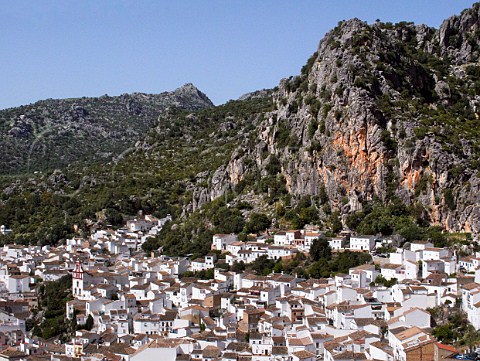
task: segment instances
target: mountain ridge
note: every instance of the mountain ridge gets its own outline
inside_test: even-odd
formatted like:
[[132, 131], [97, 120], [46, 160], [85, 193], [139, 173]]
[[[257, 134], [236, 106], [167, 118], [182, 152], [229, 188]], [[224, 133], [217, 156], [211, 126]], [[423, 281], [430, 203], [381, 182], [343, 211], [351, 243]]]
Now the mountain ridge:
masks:
[[108, 96], [42, 100], [32, 104], [0, 111], [0, 132], [3, 138], [0, 146], [5, 156], [0, 164], [3, 173], [17, 173], [58, 168], [79, 161], [104, 161], [116, 156], [135, 144], [156, 121], [159, 115], [169, 108], [175, 107], [192, 111], [214, 106], [207, 96], [189, 82], [173, 91], [156, 94], [137, 93]]
[[[21, 182], [17, 181], [5, 186], [0, 207], [0, 223], [12, 224], [26, 234], [24, 241], [47, 235], [52, 223], [93, 225], [117, 221], [140, 210], [174, 214], [174, 224], [147, 247], [152, 251], [160, 245], [173, 253], [206, 253], [205, 239], [213, 232], [229, 233], [256, 229], [243, 223], [255, 214], [264, 213], [275, 227], [301, 227], [307, 223], [313, 223], [333, 231], [342, 226], [372, 234], [401, 234], [410, 240], [429, 233], [429, 224], [451, 232], [480, 232], [480, 131], [479, 122], [480, 66], [474, 61], [479, 53], [480, 36], [476, 22], [480, 6], [476, 4], [459, 15], [448, 19], [437, 29], [406, 22], [369, 24], [357, 19], [341, 22], [320, 41], [317, 50], [302, 68], [299, 75], [281, 80], [276, 89], [248, 93], [242, 99], [199, 110], [166, 109], [151, 126], [145, 136], [121, 156], [97, 166], [64, 169]], [[41, 214], [33, 209], [24, 214], [12, 214], [12, 207], [22, 206], [30, 196], [43, 206], [38, 209], [59, 209], [58, 214], [37, 227], [31, 223]], [[72, 193], [75, 200], [65, 205], [55, 199]], [[182, 91], [190, 95], [191, 87], [187, 84]], [[62, 211], [67, 213], [65, 222]]]

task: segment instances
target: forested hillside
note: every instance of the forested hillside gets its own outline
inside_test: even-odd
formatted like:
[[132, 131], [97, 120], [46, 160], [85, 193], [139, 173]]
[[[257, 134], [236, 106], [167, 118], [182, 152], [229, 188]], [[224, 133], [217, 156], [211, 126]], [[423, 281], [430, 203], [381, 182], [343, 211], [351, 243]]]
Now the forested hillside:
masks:
[[[144, 247], [151, 251], [161, 246], [169, 254], [206, 253], [211, 234], [216, 232], [249, 234], [271, 226], [300, 227], [308, 223], [319, 225], [333, 233], [344, 227], [363, 233], [400, 234], [404, 240], [431, 238], [439, 245], [446, 241], [442, 231], [479, 234], [480, 226], [480, 129], [479, 125], [480, 87], [480, 5], [476, 5], [447, 20], [437, 29], [405, 22], [368, 24], [357, 19], [341, 22], [321, 40], [317, 49], [298, 75], [280, 81], [279, 88], [251, 93], [240, 99], [213, 108], [205, 96], [190, 86], [185, 89], [193, 101], [182, 103], [176, 94], [165, 96], [181, 105], [168, 107], [156, 97], [137, 95], [89, 100], [89, 106], [82, 106], [82, 100], [49, 101], [35, 105], [3, 111], [1, 115], [3, 136], [0, 147], [15, 154], [4, 158], [4, 170], [25, 170], [23, 177], [3, 177], [0, 222], [13, 228], [18, 242], [56, 243], [74, 232], [74, 225], [86, 232], [91, 225], [119, 224], [140, 210], [161, 216], [171, 212], [175, 220]], [[49, 140], [44, 142], [35, 126], [58, 112], [68, 114], [70, 134], [49, 120], [45, 122]], [[64, 166], [77, 150], [89, 158], [89, 151], [96, 154], [94, 162]], [[101, 137], [106, 128], [109, 134], [120, 134], [106, 142], [107, 149], [87, 136]], [[65, 156], [55, 158], [56, 171], [43, 164], [64, 149]], [[33, 174], [33, 163], [46, 170], [43, 174]], [[117, 155], [101, 160], [96, 156], [104, 152]], [[134, 131], [129, 131], [136, 121], [142, 124]], [[129, 114], [121, 117], [117, 105]]]

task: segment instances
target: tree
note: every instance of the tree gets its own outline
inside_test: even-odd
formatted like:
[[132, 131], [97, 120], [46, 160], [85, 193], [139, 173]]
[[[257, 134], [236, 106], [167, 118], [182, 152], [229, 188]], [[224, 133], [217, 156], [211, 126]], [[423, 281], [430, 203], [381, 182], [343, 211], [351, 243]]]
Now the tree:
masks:
[[331, 248], [327, 239], [325, 238], [318, 238], [313, 241], [313, 242], [310, 248], [310, 256], [313, 261], [317, 261], [322, 258], [326, 258], [327, 259], [331, 258]]
[[319, 259], [319, 260], [315, 262], [309, 267], [308, 272], [311, 277], [316, 278], [328, 277], [331, 275], [331, 271], [329, 265], [328, 260], [324, 259]]
[[206, 280], [213, 279], [214, 277], [214, 269], [212, 268], [210, 268], [206, 270], [202, 270], [195, 273], [195, 277], [200, 278], [198, 279]]
[[269, 260], [267, 255], [262, 255], [249, 265], [251, 269], [257, 273], [258, 274], [266, 276], [266, 275], [270, 274], [275, 266], [275, 261], [271, 259], [270, 258]]
[[235, 208], [228, 208], [224, 206], [218, 208], [215, 212], [212, 217], [212, 221], [216, 228], [216, 232], [221, 233], [237, 233], [241, 232], [245, 224], [244, 219], [239, 209]]
[[333, 212], [329, 218], [329, 225], [331, 229], [332, 232], [337, 233], [343, 229], [343, 226], [341, 221], [339, 217], [339, 213], [336, 211], [334, 212]]
[[383, 275], [379, 274], [381, 275], [378, 275], [375, 281], [375, 284], [380, 285], [382, 285], [388, 288], [389, 288], [396, 284], [397, 283], [397, 279], [396, 278], [392, 278], [389, 280], [385, 279]]
[[281, 164], [279, 160], [275, 155], [271, 155], [270, 160], [271, 161], [267, 164], [266, 169], [269, 175], [275, 175], [281, 172]]
[[112, 208], [107, 208], [105, 212], [105, 215], [107, 223], [112, 225], [115, 226], [119, 226], [123, 225], [123, 217], [121, 213], [117, 210]]
[[346, 220], [346, 224], [350, 230], [356, 230], [358, 226], [365, 216], [365, 213], [360, 211], [361, 212], [355, 212], [348, 215]]
[[262, 230], [265, 230], [270, 227], [271, 223], [271, 221], [268, 217], [268, 216], [262, 213], [252, 213], [249, 220], [245, 226], [245, 231], [248, 233], [255, 233]]
[[245, 269], [245, 263], [242, 261], [238, 262], [234, 262], [232, 266], [231, 267], [231, 271], [236, 273], [243, 272]]
[[420, 227], [416, 224], [409, 218], [403, 216], [401, 217], [397, 217], [395, 225], [395, 233], [399, 234], [403, 237], [409, 242], [413, 241], [417, 239], [421, 233]]
[[93, 328], [94, 324], [94, 320], [92, 316], [91, 315], [90, 313], [89, 316], [87, 318], [85, 325], [85, 329], [89, 331]]
[[158, 249], [160, 245], [159, 243], [159, 239], [158, 239], [155, 237], [149, 237], [141, 246], [144, 251], [148, 253], [149, 253]]

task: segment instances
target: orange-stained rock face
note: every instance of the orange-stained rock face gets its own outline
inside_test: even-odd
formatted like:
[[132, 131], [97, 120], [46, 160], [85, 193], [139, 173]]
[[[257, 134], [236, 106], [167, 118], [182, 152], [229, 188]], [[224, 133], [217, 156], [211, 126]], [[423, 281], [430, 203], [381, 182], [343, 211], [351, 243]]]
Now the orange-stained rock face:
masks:
[[228, 173], [230, 176], [230, 182], [235, 185], [239, 183], [239, 182], [243, 180], [245, 173], [244, 174], [243, 164], [236, 159], [234, 160], [228, 164]]
[[420, 171], [415, 169], [413, 171], [410, 167], [409, 169], [403, 172], [403, 178], [401, 181], [401, 185], [411, 190], [413, 190], [420, 180]]
[[366, 128], [362, 127], [357, 133], [352, 129], [350, 132], [345, 134], [340, 132], [335, 133], [333, 139], [333, 144], [335, 148], [341, 150], [345, 156], [350, 170], [354, 170], [359, 176], [359, 179], [351, 179], [352, 184], [347, 187], [361, 190], [360, 187], [368, 179], [373, 185], [377, 185], [378, 172], [379, 166], [383, 164], [385, 159], [383, 153], [378, 152], [373, 148], [370, 152], [367, 145], [367, 133]]
[[291, 192], [291, 176], [287, 174], [285, 174], [285, 176], [286, 188], [289, 193]]

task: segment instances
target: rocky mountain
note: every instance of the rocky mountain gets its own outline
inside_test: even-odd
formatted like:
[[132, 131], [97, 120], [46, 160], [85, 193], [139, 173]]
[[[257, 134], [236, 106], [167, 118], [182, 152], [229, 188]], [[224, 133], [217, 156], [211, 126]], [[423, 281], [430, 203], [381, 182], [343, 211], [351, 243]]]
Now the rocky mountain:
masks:
[[0, 111], [0, 151], [2, 156], [0, 163], [0, 174], [14, 174], [60, 168], [79, 161], [92, 162], [102, 162], [109, 161], [134, 145], [138, 140], [142, 139], [158, 118], [167, 108], [173, 107], [192, 111], [213, 106], [208, 97], [191, 84], [187, 84], [171, 92], [166, 92], [159, 94], [151, 94], [135, 93], [112, 97], [107, 95], [97, 98], [83, 98], [55, 100], [51, 99], [40, 101], [30, 105]]
[[12, 177], [0, 175], [0, 224], [5, 224], [14, 230], [16, 243], [28, 243], [55, 244], [66, 236], [89, 231], [89, 227], [102, 227], [108, 224], [120, 226], [125, 218], [133, 216], [140, 210], [163, 217], [170, 213], [178, 220], [189, 218], [193, 210], [192, 202], [194, 189], [206, 187], [213, 171], [227, 162], [236, 146], [254, 130], [253, 120], [260, 114], [271, 108], [271, 96], [266, 96], [242, 101], [230, 101], [223, 105], [193, 111], [170, 107], [158, 116], [153, 125], [134, 146], [111, 160], [99, 162], [81, 162], [64, 168]]
[[[197, 192], [199, 199], [212, 200], [227, 190], [233, 190], [244, 182], [264, 182], [267, 195], [275, 189], [284, 187], [294, 201], [306, 195], [320, 197], [333, 209], [339, 210], [345, 223], [348, 214], [361, 211], [366, 204], [375, 200], [387, 203], [396, 199], [407, 205], [419, 205], [424, 218], [432, 224], [438, 224], [451, 231], [480, 232], [480, 126], [479, 116], [480, 67], [478, 63], [480, 44], [479, 3], [459, 15], [446, 20], [438, 30], [413, 23], [390, 24], [378, 22], [370, 25], [357, 19], [342, 22], [321, 41], [316, 52], [302, 69], [301, 75], [282, 80], [274, 96], [275, 110], [262, 115], [254, 132], [258, 139], [253, 144], [247, 140], [237, 148], [229, 162], [215, 172], [208, 188]], [[279, 197], [272, 199], [284, 207], [284, 201]], [[319, 206], [322, 219], [327, 216]]]
[[[264, 229], [267, 223], [296, 227], [312, 222], [337, 231], [343, 225], [360, 232], [402, 235], [403, 239], [433, 238], [440, 246], [444, 240], [440, 230], [478, 233], [480, 229], [480, 129], [479, 125], [480, 87], [480, 3], [449, 19], [438, 29], [406, 22], [368, 24], [357, 19], [341, 22], [321, 40], [316, 51], [301, 70], [301, 74], [281, 81], [277, 88], [249, 93], [237, 100], [214, 108], [206, 97], [191, 86], [156, 96], [140, 94], [82, 100], [45, 101], [30, 106], [6, 110], [1, 113], [2, 151], [14, 153], [3, 159], [3, 169], [35, 169], [32, 164], [41, 164], [53, 154], [57, 163], [67, 164], [77, 146], [81, 155], [94, 159], [91, 153], [116, 154], [89, 166], [72, 166], [20, 180], [1, 179], [0, 222], [14, 229], [18, 242], [41, 240], [54, 243], [75, 229], [86, 229], [93, 224], [122, 224], [122, 218], [141, 210], [162, 216], [171, 212], [176, 220], [145, 248], [153, 251], [161, 245], [170, 254], [202, 254], [208, 251], [209, 236], [214, 232], [251, 232]], [[62, 133], [65, 124], [71, 133]]]

